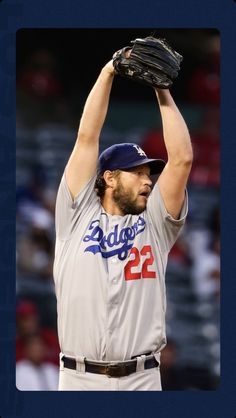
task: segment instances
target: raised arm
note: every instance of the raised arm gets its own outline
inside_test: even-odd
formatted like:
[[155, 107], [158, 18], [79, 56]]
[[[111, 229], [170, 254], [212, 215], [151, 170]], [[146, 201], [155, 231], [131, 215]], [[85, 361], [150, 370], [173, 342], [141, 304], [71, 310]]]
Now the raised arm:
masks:
[[96, 172], [97, 163], [99, 148], [99, 138], [104, 123], [108, 108], [110, 94], [115, 71], [111, 60], [102, 69], [95, 84], [90, 92], [85, 104], [80, 122], [77, 139], [71, 155], [67, 164], [65, 172], [67, 182], [71, 195], [74, 198]]
[[171, 214], [173, 218], [178, 219], [184, 200], [185, 190], [188, 178], [190, 173], [193, 157], [192, 147], [190, 137], [187, 126], [168, 89], [167, 90], [155, 89], [160, 109], [163, 128], [163, 135], [168, 157], [168, 160], [166, 165], [158, 180], [162, 197], [166, 208], [169, 214]]

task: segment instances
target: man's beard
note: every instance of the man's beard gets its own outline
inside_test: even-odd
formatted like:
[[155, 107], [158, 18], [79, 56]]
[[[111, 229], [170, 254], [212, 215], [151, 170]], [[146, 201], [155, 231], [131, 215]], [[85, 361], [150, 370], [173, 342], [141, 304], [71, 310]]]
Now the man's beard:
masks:
[[118, 182], [117, 187], [113, 192], [113, 199], [119, 208], [123, 213], [124, 215], [129, 214], [134, 215], [138, 215], [144, 211], [146, 207], [146, 205], [138, 205], [135, 199], [131, 197], [132, 191], [126, 191], [123, 186], [120, 182]]

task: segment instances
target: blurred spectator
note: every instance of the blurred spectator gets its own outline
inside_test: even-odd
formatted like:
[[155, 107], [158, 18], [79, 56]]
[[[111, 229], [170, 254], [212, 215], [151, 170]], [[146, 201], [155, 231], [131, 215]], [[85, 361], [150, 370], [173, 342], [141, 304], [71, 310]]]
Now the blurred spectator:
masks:
[[202, 47], [202, 54], [198, 54], [201, 58], [201, 62], [196, 65], [196, 69], [191, 76], [188, 85], [188, 97], [192, 102], [204, 104], [213, 104], [218, 106], [220, 102], [220, 73], [219, 75], [220, 67], [220, 39], [219, 35], [214, 35], [206, 40]]
[[173, 247], [172, 248], [169, 255], [169, 264], [168, 269], [173, 268], [177, 269], [179, 267], [186, 267], [188, 268], [191, 264], [191, 259], [189, 255], [189, 249], [187, 240], [185, 240], [184, 230], [182, 235], [180, 236]]
[[[209, 106], [202, 111], [201, 122], [195, 130], [191, 130], [191, 138], [193, 146], [194, 158], [192, 169], [190, 175], [190, 181], [194, 184], [205, 186], [219, 187], [220, 181], [220, 117], [219, 108], [214, 106]], [[167, 161], [167, 156], [163, 138], [162, 131], [157, 129], [158, 130], [150, 130], [143, 138], [141, 145], [145, 152], [153, 158], [157, 157]]]
[[44, 356], [46, 361], [58, 365], [59, 363], [59, 353], [60, 351], [57, 334], [53, 329], [41, 326], [39, 312], [35, 304], [28, 300], [22, 300], [18, 302], [16, 313], [16, 329], [17, 333], [16, 338], [16, 360], [17, 362], [24, 359], [25, 352], [24, 351], [25, 339], [36, 333], [40, 336], [45, 345], [44, 350]]
[[70, 117], [64, 86], [63, 76], [61, 78], [59, 62], [53, 52], [44, 47], [33, 51], [26, 59], [24, 64], [17, 72], [17, 125], [34, 126], [47, 121], [60, 121]]
[[220, 136], [219, 119], [219, 109], [215, 107], [210, 107], [205, 109], [203, 121], [199, 128], [194, 132], [191, 135], [194, 153], [194, 160], [190, 176], [190, 180], [193, 184], [197, 184], [207, 186], [219, 187], [220, 181], [220, 141], [219, 134]]
[[52, 266], [54, 247], [53, 242], [48, 230], [48, 214], [42, 211], [39, 213], [35, 211], [37, 217], [28, 232], [18, 241], [17, 252], [17, 265], [18, 273], [27, 277], [47, 279], [51, 280], [53, 276], [53, 266]]
[[42, 194], [45, 189], [47, 185], [47, 180], [46, 171], [44, 167], [40, 164], [36, 164], [31, 168], [29, 163], [29, 178], [28, 182], [20, 182], [20, 178], [17, 179], [18, 182], [16, 192], [16, 200], [17, 210], [20, 210], [21, 207], [25, 202], [37, 205], [41, 205]]
[[[220, 261], [220, 214], [218, 204], [209, 212], [207, 221], [206, 225], [198, 226], [198, 228], [191, 228], [187, 231], [186, 238], [189, 248], [189, 255], [192, 261], [193, 266], [197, 265], [202, 263], [203, 258], [205, 255], [213, 252], [215, 255], [217, 260]], [[218, 266], [219, 269], [219, 263]]]
[[43, 207], [44, 207], [53, 218], [53, 222], [54, 222], [55, 210], [55, 206], [57, 191], [55, 188], [49, 187], [45, 187], [42, 193], [41, 199]]
[[220, 238], [217, 234], [212, 237], [210, 244], [206, 250], [202, 252], [200, 257], [195, 256], [194, 259], [192, 271], [192, 276], [194, 288], [197, 296], [201, 299], [213, 298], [218, 300], [220, 291]]
[[55, 57], [52, 52], [46, 49], [42, 48], [35, 51], [29, 56], [26, 62], [24, 67], [19, 71], [17, 79], [17, 87], [24, 91], [26, 93], [32, 96], [39, 98], [46, 98], [44, 99], [56, 98], [61, 95], [63, 91], [63, 87], [60, 79], [58, 73], [57, 66], [57, 62]]
[[29, 168], [29, 180], [24, 182], [19, 178], [17, 179], [18, 183], [16, 189], [16, 208], [17, 224], [18, 228], [26, 230], [30, 226], [35, 223], [40, 224], [44, 227], [49, 230], [54, 228], [54, 211], [56, 195], [53, 195], [51, 190], [48, 186], [48, 180], [45, 168], [40, 164], [36, 164], [33, 168]]
[[141, 145], [146, 154], [150, 156], [150, 158], [157, 158], [157, 156], [165, 161], [167, 161], [167, 155], [163, 137], [162, 130], [150, 130], [144, 137]]
[[55, 365], [51, 364], [46, 361], [46, 349], [45, 344], [42, 338], [39, 334], [34, 334], [24, 338], [24, 342], [23, 349], [24, 359], [20, 360], [16, 365], [16, 385], [19, 390], [58, 390], [58, 369]]
[[179, 379], [181, 382], [181, 378], [176, 362], [176, 345], [174, 341], [168, 338], [167, 344], [161, 353], [161, 375], [162, 389], [163, 391], [168, 390], [176, 390], [178, 389], [180, 384]]

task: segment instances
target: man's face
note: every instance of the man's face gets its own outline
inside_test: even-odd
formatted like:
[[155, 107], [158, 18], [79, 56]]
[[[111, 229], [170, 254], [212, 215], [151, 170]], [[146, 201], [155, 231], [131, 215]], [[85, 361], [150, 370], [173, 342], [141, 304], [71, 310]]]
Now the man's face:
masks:
[[148, 195], [150, 194], [152, 182], [150, 178], [150, 168], [147, 164], [137, 167], [120, 172], [117, 178], [116, 186], [113, 192], [113, 199], [116, 204], [125, 216], [127, 214], [137, 215], [144, 211], [146, 207], [147, 203]]

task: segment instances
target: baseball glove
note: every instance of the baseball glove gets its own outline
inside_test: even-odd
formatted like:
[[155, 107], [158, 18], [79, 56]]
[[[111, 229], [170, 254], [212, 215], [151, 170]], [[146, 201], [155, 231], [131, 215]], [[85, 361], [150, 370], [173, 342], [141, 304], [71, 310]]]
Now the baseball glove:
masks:
[[[144, 38], [138, 38], [132, 41], [130, 46], [125, 47], [116, 52], [113, 56], [113, 66], [118, 74], [133, 80], [155, 88], [167, 89], [171, 87], [175, 78], [177, 77], [180, 69], [180, 64], [183, 58], [179, 53], [172, 49], [165, 39], [155, 38], [151, 36]], [[129, 49], [132, 52], [128, 53]]]

